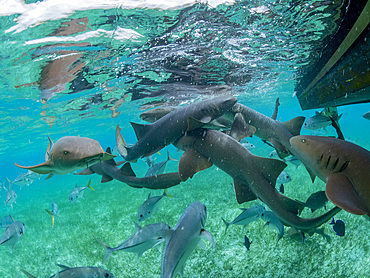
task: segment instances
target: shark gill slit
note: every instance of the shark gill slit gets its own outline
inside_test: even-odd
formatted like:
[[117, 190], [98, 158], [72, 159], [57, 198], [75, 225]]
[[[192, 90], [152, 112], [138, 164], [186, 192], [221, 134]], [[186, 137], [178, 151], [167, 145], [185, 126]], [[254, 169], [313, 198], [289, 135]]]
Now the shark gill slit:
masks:
[[331, 155], [329, 155], [326, 165], [326, 169], [327, 169], [331, 159]]
[[338, 156], [333, 166], [333, 171], [335, 169], [339, 161], [339, 157]]
[[339, 171], [340, 172], [344, 171], [348, 166], [349, 162], [350, 161], [345, 161], [342, 165]]

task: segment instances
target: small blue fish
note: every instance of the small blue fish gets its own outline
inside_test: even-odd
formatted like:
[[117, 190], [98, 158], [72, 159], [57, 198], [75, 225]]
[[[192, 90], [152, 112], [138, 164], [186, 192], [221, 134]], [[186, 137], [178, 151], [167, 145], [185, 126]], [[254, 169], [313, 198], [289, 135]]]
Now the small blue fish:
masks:
[[246, 235], [244, 237], [244, 246], [246, 247], [247, 251], [250, 251], [250, 247], [251, 243], [252, 243]]
[[170, 197], [174, 197], [172, 196], [167, 194], [167, 190], [166, 188], [161, 196], [157, 196], [151, 197], [151, 193], [149, 193], [147, 200], [141, 205], [138, 211], [138, 220], [139, 222], [143, 221], [151, 216], [153, 211], [155, 211], [156, 208], [160, 200], [165, 196]]
[[90, 186], [91, 182], [91, 179], [90, 179], [87, 186], [85, 187], [77, 187], [77, 184], [76, 186], [71, 192], [69, 196], [69, 200], [71, 204], [72, 203], [79, 202], [79, 199], [83, 198], [83, 195], [86, 188], [89, 188], [95, 191], [95, 189]]
[[340, 236], [344, 236], [345, 234], [345, 223], [341, 220], [336, 220], [335, 222], [334, 218], [333, 218], [331, 223], [329, 224], [333, 225], [333, 228], [336, 233], [336, 235]]
[[58, 207], [53, 201], [51, 204], [51, 211], [50, 211], [46, 209], [45, 209], [51, 217], [52, 221], [52, 227], [54, 227], [54, 221], [55, 217], [58, 213], [59, 212]]
[[257, 205], [249, 208], [248, 209], [242, 208], [243, 212], [231, 222], [226, 222], [222, 217], [222, 219], [226, 226], [225, 233], [230, 225], [234, 224], [235, 225], [242, 225], [243, 229], [250, 223], [254, 221], [256, 221], [260, 218], [262, 213], [265, 211], [265, 207], [261, 205]]
[[279, 240], [283, 237], [284, 233], [284, 226], [279, 219], [275, 213], [271, 211], [264, 211], [261, 215], [261, 219], [265, 221], [265, 226], [271, 227], [278, 231], [278, 239]]
[[10, 215], [6, 215], [8, 216], [3, 217], [1, 221], [1, 228], [5, 230], [5, 229], [13, 223], [15, 222], [14, 218]]
[[169, 153], [167, 149], [167, 160], [165, 161], [160, 162], [155, 164], [149, 168], [145, 175], [145, 177], [154, 176], [161, 174], [163, 174], [165, 169], [168, 162], [169, 161], [178, 161], [175, 159], [171, 158]]

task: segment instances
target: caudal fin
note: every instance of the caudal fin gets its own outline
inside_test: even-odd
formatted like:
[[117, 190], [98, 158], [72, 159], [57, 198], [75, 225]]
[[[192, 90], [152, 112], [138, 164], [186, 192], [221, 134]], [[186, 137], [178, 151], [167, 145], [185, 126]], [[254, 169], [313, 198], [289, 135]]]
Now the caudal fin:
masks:
[[102, 242], [96, 238], [94, 239], [101, 244], [105, 249], [105, 251], [106, 251], [102, 261], [104, 264], [107, 261], [112, 254], [114, 250], [110, 247]]
[[228, 228], [228, 227], [232, 224], [228, 222], [222, 218], [223, 221], [226, 226], [224, 234], [226, 234], [226, 232]]
[[54, 221], [55, 217], [53, 213], [47, 209], [45, 209], [47, 213], [51, 216], [52, 222], [52, 229], [54, 226]]
[[91, 178], [88, 183], [87, 187], [93, 190], [94, 191], [96, 190], [90, 186], [91, 182]]

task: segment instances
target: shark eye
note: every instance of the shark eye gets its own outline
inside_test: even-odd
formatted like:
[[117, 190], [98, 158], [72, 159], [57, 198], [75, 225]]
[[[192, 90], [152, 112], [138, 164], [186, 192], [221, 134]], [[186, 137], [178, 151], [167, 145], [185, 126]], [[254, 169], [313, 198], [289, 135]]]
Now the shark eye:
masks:
[[301, 142], [304, 143], [306, 142], [306, 139], [302, 139]]
[[140, 213], [140, 217], [143, 217], [142, 213], [141, 215]]
[[109, 277], [109, 273], [107, 273], [106, 272], [105, 277]]
[[69, 154], [69, 152], [65, 150], [61, 153], [65, 154]]

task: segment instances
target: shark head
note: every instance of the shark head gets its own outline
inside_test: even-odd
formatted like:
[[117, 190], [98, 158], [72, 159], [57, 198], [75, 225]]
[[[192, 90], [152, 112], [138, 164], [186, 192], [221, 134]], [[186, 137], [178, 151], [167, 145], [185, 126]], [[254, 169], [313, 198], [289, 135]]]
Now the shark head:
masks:
[[361, 215], [366, 214], [370, 215], [370, 186], [368, 181], [370, 180], [370, 152], [358, 145], [335, 138], [319, 136], [295, 136], [290, 139], [290, 143], [293, 149], [302, 159], [305, 165], [316, 175], [321, 179], [326, 182], [326, 188], [325, 193], [330, 201], [339, 207], [353, 214]]
[[63, 175], [64, 174], [70, 173], [78, 169], [88, 167], [98, 162], [111, 159], [116, 156], [105, 152], [104, 151], [98, 141], [85, 137], [67, 136], [61, 138], [51, 147], [48, 160], [41, 164], [33, 166], [23, 166], [16, 164], [18, 167], [28, 169], [40, 174], [51, 174], [48, 178], [55, 174]]

